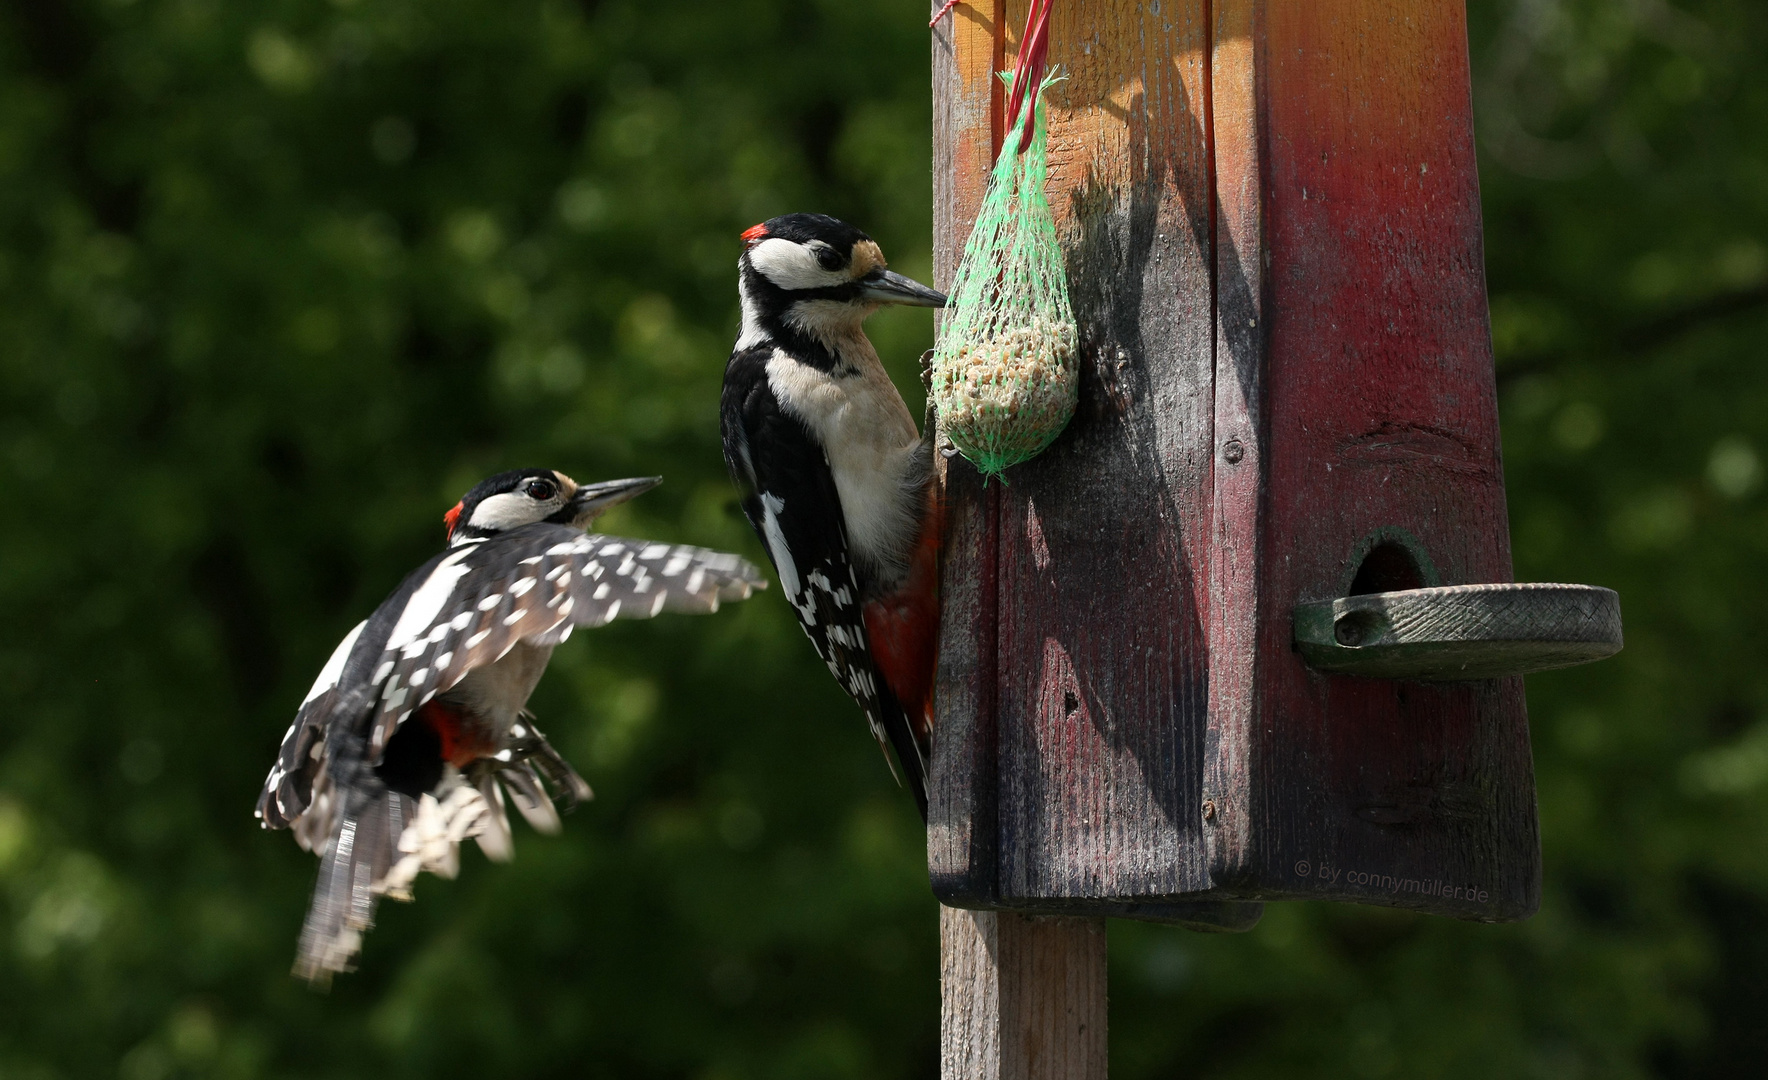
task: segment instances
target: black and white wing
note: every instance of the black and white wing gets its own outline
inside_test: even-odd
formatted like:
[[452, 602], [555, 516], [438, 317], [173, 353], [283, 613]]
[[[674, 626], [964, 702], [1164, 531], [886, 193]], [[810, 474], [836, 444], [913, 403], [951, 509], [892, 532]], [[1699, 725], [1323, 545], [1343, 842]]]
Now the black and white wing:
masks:
[[840, 685], [860, 705], [878, 742], [895, 748], [924, 815], [925, 789], [918, 749], [903, 710], [877, 670], [869, 646], [857, 576], [851, 560], [838, 489], [824, 455], [802, 423], [782, 410], [769, 384], [765, 367], [773, 348], [763, 346], [734, 354], [727, 371], [720, 411], [725, 454], [745, 514], [769, 553], [784, 593], [804, 631]]
[[[315, 780], [321, 772], [326, 726], [337, 709], [341, 693], [340, 685], [349, 661], [355, 652], [369, 619], [356, 625], [336, 647], [304, 700], [283, 739], [276, 760], [269, 773], [255, 812], [266, 828], [286, 828], [304, 815], [313, 804]], [[363, 643], [365, 653], [371, 649], [370, 643]]]
[[360, 749], [329, 746], [327, 742], [359, 730], [370, 701], [370, 676], [398, 619], [449, 553], [439, 554], [412, 571], [369, 617], [352, 629], [334, 650], [301, 705], [284, 738], [257, 805], [256, 815], [267, 829], [294, 827], [302, 847], [316, 851], [332, 837], [337, 795], [327, 764], [342, 750], [352, 759], [367, 757]]
[[422, 704], [456, 684], [467, 672], [502, 658], [518, 642], [548, 646], [564, 641], [575, 627], [597, 627], [618, 618], [645, 619], [667, 611], [709, 614], [725, 602], [744, 599], [767, 585], [758, 568], [737, 556], [695, 547], [585, 533], [565, 526], [538, 523], [456, 547], [435, 563], [428, 577], [412, 593], [389, 632], [369, 679], [379, 692], [368, 739], [371, 757], [378, 758], [397, 726]]
[[742, 599], [767, 584], [756, 566], [737, 556], [694, 547], [588, 534], [564, 526], [539, 523], [451, 549], [416, 569], [370, 617], [351, 631], [334, 651], [287, 731], [258, 803], [257, 815], [268, 829], [298, 824], [326, 786], [324, 762], [337, 755], [327, 740], [366, 738], [367, 747], [352, 753], [372, 767], [396, 724], [423, 702], [454, 685], [468, 671], [501, 658], [519, 640], [548, 645], [565, 640], [575, 626], [598, 626], [617, 618], [649, 618], [664, 611], [713, 612], [723, 602]]

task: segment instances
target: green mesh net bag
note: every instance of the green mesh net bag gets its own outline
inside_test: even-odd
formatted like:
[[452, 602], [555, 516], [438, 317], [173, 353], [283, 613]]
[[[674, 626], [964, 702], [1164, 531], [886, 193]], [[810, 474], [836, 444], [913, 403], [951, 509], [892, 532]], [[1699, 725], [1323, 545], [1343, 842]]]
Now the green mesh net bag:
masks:
[[[995, 476], [1039, 453], [1059, 435], [1072, 417], [1078, 398], [1077, 329], [1068, 292], [1063, 255], [1044, 188], [1046, 176], [1046, 121], [1042, 90], [1055, 80], [1044, 77], [1026, 99], [1002, 145], [986, 194], [952, 283], [947, 311], [935, 349], [931, 390], [944, 430], [954, 446], [986, 476]], [[1029, 67], [1022, 51], [1021, 73]], [[1041, 58], [1030, 77], [1037, 79]], [[1036, 50], [1036, 37], [1025, 38]]]

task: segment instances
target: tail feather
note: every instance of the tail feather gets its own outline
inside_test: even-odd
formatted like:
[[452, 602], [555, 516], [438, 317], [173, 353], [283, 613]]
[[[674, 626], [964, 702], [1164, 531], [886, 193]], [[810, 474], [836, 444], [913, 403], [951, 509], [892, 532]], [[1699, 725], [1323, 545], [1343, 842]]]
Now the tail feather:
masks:
[[428, 793], [420, 797], [415, 815], [398, 841], [399, 859], [376, 886], [376, 891], [401, 900], [411, 900], [411, 887], [419, 873], [427, 872], [446, 879], [456, 878], [459, 868], [459, 846], [466, 838], [479, 836], [485, 828], [490, 809], [479, 789], [465, 782], [451, 767], [438, 789], [442, 797]]
[[924, 823], [928, 817], [928, 801], [927, 788], [928, 762], [924, 748], [902, 707], [893, 694], [887, 691], [879, 695], [879, 702], [883, 714], [883, 726], [902, 768]]
[[372, 924], [380, 882], [398, 857], [398, 842], [412, 813], [411, 799], [383, 788], [340, 819], [336, 832], [321, 854], [319, 876], [299, 942], [294, 974], [316, 984], [327, 985], [334, 973], [351, 970], [364, 933]]
[[308, 811], [293, 823], [300, 843], [320, 856], [319, 876], [298, 945], [294, 974], [323, 988], [335, 973], [352, 970], [380, 896], [410, 901], [416, 876], [425, 872], [452, 879], [459, 871], [459, 844], [472, 837], [492, 861], [508, 861], [513, 854], [513, 840], [505, 804], [505, 790], [521, 814], [538, 832], [558, 833], [561, 823], [552, 799], [557, 798], [568, 808], [593, 796], [589, 787], [530, 722], [516, 724], [506, 754], [478, 760], [463, 774], [447, 764], [434, 792], [415, 799], [391, 790], [363, 762], [328, 762], [319, 770]]

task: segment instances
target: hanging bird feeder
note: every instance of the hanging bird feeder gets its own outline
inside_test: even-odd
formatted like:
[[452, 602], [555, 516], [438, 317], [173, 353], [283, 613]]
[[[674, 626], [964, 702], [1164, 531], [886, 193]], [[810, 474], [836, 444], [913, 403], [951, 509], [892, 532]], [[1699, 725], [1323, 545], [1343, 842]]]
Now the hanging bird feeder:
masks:
[[948, 305], [934, 354], [931, 392], [943, 432], [952, 445], [988, 477], [1035, 456], [1060, 434], [1073, 415], [1078, 393], [1077, 340], [1062, 251], [1045, 191], [1047, 142], [1044, 92], [1053, 81], [1046, 68], [1051, 0], [1034, 0], [1011, 80], [1005, 113], [1010, 120], [979, 211], [950, 286]]

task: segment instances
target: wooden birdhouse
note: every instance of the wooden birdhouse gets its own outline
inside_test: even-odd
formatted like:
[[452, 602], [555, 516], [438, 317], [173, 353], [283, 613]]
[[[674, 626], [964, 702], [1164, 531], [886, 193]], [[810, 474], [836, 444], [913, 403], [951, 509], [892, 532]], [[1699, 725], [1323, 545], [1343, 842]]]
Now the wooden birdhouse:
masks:
[[[1462, 0], [1053, 0], [1049, 62], [1068, 77], [1049, 92], [1049, 194], [1063, 242], [1084, 357], [1080, 406], [1067, 431], [1041, 456], [987, 485], [961, 457], [942, 459], [948, 514], [929, 857], [935, 893], [950, 906], [1050, 914], [1120, 915], [1243, 929], [1257, 918], [1257, 900], [1329, 898], [1489, 921], [1525, 918], [1539, 905], [1540, 855], [1522, 672], [1598, 658], [1620, 648], [1619, 606], [1606, 589], [1513, 585], [1485, 283]], [[936, 275], [949, 282], [1001, 141], [1004, 68], [1025, 23], [1027, 0], [959, 3], [934, 34]]]

